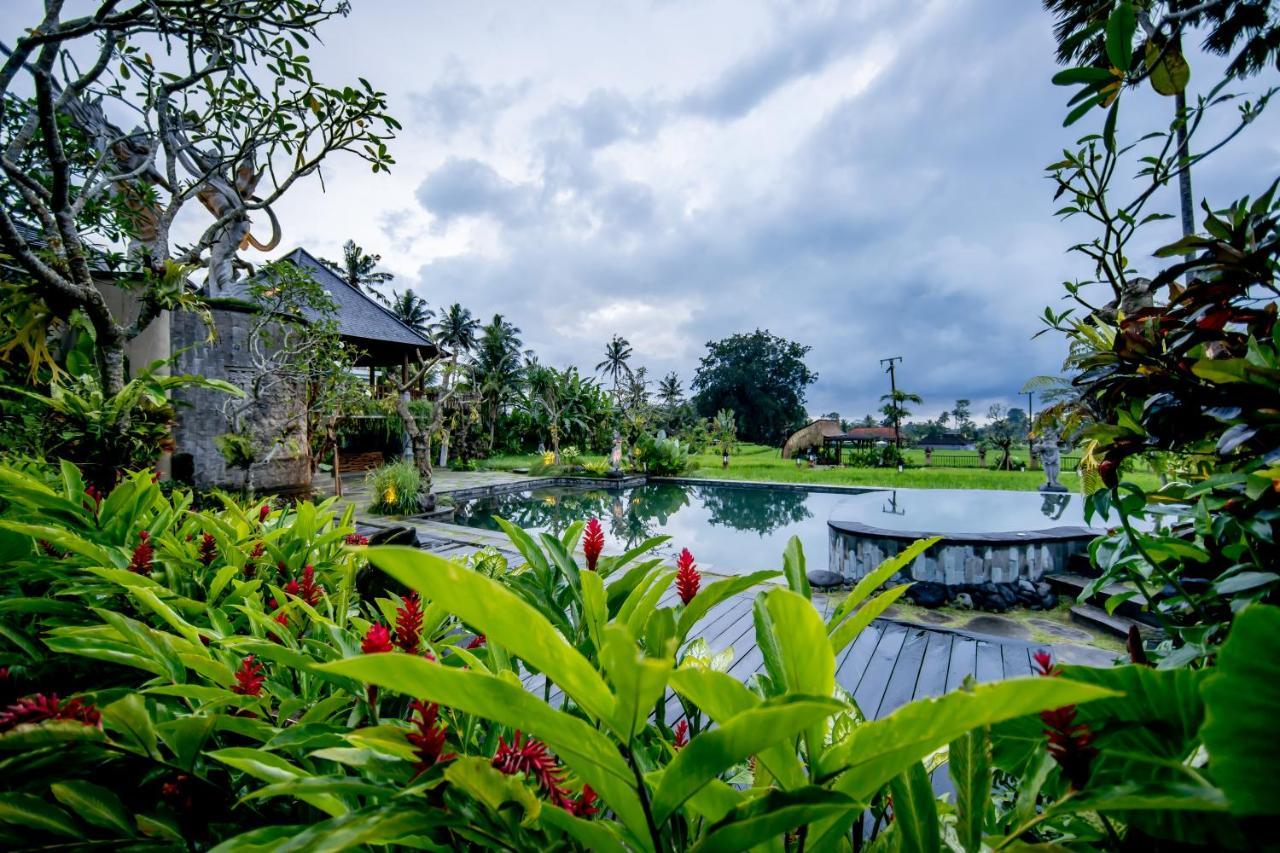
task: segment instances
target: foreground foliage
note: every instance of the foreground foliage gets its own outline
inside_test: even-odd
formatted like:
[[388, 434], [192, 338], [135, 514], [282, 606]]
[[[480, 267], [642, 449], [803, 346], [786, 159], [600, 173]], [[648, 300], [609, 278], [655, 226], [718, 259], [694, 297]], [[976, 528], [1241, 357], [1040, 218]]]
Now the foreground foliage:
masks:
[[[1272, 607], [1246, 610], [1213, 671], [1044, 667], [1052, 676], [968, 687], [868, 722], [835, 680], [837, 657], [906, 587], [874, 591], [930, 543], [923, 541], [867, 579], [826, 620], [811, 603], [798, 541], [783, 558], [784, 587], [768, 572], [707, 582], [686, 550], [674, 571], [649, 555], [661, 536], [617, 556], [604, 555], [600, 525], [575, 524], [561, 537], [506, 528], [524, 565], [488, 553], [464, 564], [405, 548], [360, 548], [362, 540], [328, 503], [284, 509], [226, 501], [218, 512], [195, 512], [182, 491], [168, 497], [146, 474], [130, 475], [106, 496], [89, 489], [69, 462], [57, 470], [0, 468], [7, 503], [0, 518], [4, 710], [0, 715], [0, 833], [8, 848], [87, 842], [225, 849], [342, 849], [367, 846], [633, 849], [843, 849], [866, 842], [915, 849], [1005, 847], [1036, 839], [1113, 847], [1145, 837], [1247, 846], [1252, 828], [1238, 818], [1274, 810], [1257, 758], [1275, 682], [1280, 616]], [[751, 591], [764, 672], [745, 685], [724, 670], [728, 660], [692, 636], [716, 603]], [[956, 796], [935, 800], [928, 774], [948, 758]]]

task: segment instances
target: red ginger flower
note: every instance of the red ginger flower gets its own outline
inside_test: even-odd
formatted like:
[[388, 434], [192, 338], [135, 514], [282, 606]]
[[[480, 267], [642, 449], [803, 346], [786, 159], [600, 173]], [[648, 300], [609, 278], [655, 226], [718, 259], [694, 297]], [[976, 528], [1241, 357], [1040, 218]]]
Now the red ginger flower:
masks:
[[380, 623], [374, 623], [369, 628], [361, 644], [362, 653], [368, 654], [390, 652], [394, 649], [391, 638], [391, 633], [388, 628]]
[[568, 807], [568, 811], [575, 816], [584, 818], [589, 817], [597, 813], [598, 809], [595, 804], [597, 800], [596, 792], [588, 785], [584, 784], [581, 792], [577, 799], [572, 801]]
[[416, 652], [420, 644], [423, 616], [420, 599], [416, 592], [412, 592], [403, 597], [401, 606], [396, 610], [395, 645], [407, 653], [412, 653]]
[[154, 546], [149, 542], [150, 536], [148, 531], [142, 530], [138, 533], [140, 542], [135, 548], [128, 569], [132, 572], [144, 575], [150, 575], [154, 553]]
[[71, 720], [80, 722], [87, 726], [100, 726], [100, 713], [95, 706], [77, 698], [62, 703], [56, 694], [37, 694], [20, 699], [0, 712], [0, 732], [5, 732], [21, 724], [36, 723], [52, 720]]
[[271, 509], [269, 504], [263, 504], [259, 510], [259, 522], [260, 524], [264, 523], [270, 514]]
[[261, 541], [257, 541], [249, 557], [257, 558], [263, 556], [265, 552], [265, 544]]
[[604, 534], [598, 519], [592, 518], [586, 524], [583, 542], [583, 549], [587, 563], [587, 568], [592, 571], [596, 570], [598, 560], [604, 544]]
[[[85, 495], [94, 501], [93, 509], [96, 513], [99, 509], [104, 496], [102, 492], [94, 485], [88, 485], [85, 489]], [[90, 508], [87, 501], [82, 501], [82, 506], [86, 509]]]
[[206, 531], [202, 536], [198, 550], [198, 560], [206, 567], [210, 565], [216, 558], [218, 554], [216, 538], [211, 534]]
[[681, 551], [677, 559], [677, 566], [676, 585], [679, 596], [683, 604], [687, 605], [696, 595], [699, 591], [701, 576], [696, 567], [692, 553], [686, 548]]
[[231, 688], [233, 692], [240, 695], [253, 696], [261, 696], [261, 689], [265, 679], [262, 665], [255, 661], [253, 654], [243, 658], [241, 665], [234, 675], [237, 683]]
[[517, 729], [510, 745], [502, 736], [492, 761], [493, 766], [508, 775], [526, 774], [532, 777], [552, 803], [570, 811], [574, 806], [563, 785], [565, 773], [543, 743], [535, 738], [522, 739], [522, 733]]
[[360, 546], [368, 545], [369, 541], [367, 537], [357, 533], [351, 533], [346, 536], [344, 540], [347, 545]]
[[471, 650], [486, 646], [487, 638], [485, 634], [477, 634], [467, 644], [466, 649]]
[[314, 568], [310, 565], [305, 565], [301, 575], [301, 581], [295, 578], [290, 580], [285, 586], [284, 591], [299, 598], [311, 606], [315, 606], [324, 594], [324, 587], [315, 583]]
[[[439, 707], [436, 703], [425, 703], [415, 700], [410, 705], [410, 721], [417, 730], [407, 734], [407, 740], [414, 746], [417, 759], [415, 766], [415, 775], [420, 774], [434, 765], [455, 758], [454, 753], [442, 753], [446, 740], [447, 728], [443, 723], [438, 721]], [[415, 713], [419, 716], [414, 718]]]
[[[1089, 780], [1091, 762], [1099, 752], [1093, 745], [1093, 735], [1086, 724], [1075, 722], [1076, 706], [1070, 705], [1041, 712], [1040, 716], [1045, 726], [1044, 733], [1048, 739], [1047, 750], [1059, 765], [1072, 788], [1080, 791]], [[1043, 650], [1034, 654], [1039, 676], [1056, 677], [1059, 673], [1053, 665], [1051, 656]]]
[[688, 743], [688, 721], [682, 718], [677, 724], [674, 731], [674, 737], [673, 746], [676, 751], [682, 748]]

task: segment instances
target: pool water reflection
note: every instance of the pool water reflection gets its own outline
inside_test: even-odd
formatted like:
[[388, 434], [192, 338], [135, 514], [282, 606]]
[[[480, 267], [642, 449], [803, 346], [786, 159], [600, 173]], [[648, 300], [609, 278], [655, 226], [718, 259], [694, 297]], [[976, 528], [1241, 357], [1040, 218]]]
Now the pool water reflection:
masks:
[[827, 521], [830, 512], [850, 494], [713, 485], [648, 484], [626, 489], [585, 489], [578, 487], [553, 487], [460, 502], [455, 512], [454, 523], [498, 531], [497, 516], [526, 529], [559, 533], [574, 521], [599, 517], [611, 546], [629, 548], [654, 535], [666, 534], [673, 537], [664, 547], [668, 556], [686, 546], [693, 552], [701, 567], [724, 575], [781, 567], [783, 551], [790, 536], [799, 535], [811, 568], [826, 568], [829, 547]]

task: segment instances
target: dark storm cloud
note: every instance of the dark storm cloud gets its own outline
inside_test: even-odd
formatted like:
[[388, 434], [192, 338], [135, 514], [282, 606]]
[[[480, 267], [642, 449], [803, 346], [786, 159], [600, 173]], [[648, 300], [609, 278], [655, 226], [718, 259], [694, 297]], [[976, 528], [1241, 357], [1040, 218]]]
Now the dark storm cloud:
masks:
[[[1001, 4], [1002, 14], [992, 15], [986, 1], [885, 6], [876, 18], [863, 14], [793, 12], [765, 42], [714, 76], [663, 102], [641, 85], [631, 94], [608, 88], [550, 106], [530, 126], [528, 178], [511, 181], [481, 159], [450, 158], [424, 181], [416, 197], [438, 222], [473, 216], [500, 223], [498, 253], [463, 252], [433, 261], [420, 271], [432, 294], [456, 294], [483, 315], [495, 309], [519, 319], [527, 340], [546, 360], [591, 368], [611, 333], [627, 334], [652, 375], [675, 369], [688, 384], [705, 341], [760, 326], [813, 347], [808, 361], [822, 378], [809, 394], [809, 410], [859, 416], [875, 409], [886, 384], [877, 359], [904, 355], [900, 384], [927, 399], [918, 412], [931, 414], [966, 396], [983, 412], [991, 399], [1018, 405], [1018, 390], [1029, 376], [1058, 370], [1063, 346], [1051, 335], [1032, 342], [1043, 306], [1058, 302], [1062, 281], [1088, 273], [1065, 249], [1086, 234], [1080, 223], [1057, 223], [1043, 166], [1088, 128], [1061, 129], [1066, 92], [1053, 86], [1051, 21], [1033, 4]], [[691, 112], [725, 138], [763, 131], [749, 119], [767, 103], [785, 121], [798, 114], [785, 99], [798, 79], [815, 79], [871, 43], [892, 44], [868, 85], [854, 86], [828, 74], [822, 85], [837, 88], [828, 108], [807, 118], [793, 145], [768, 163], [768, 184], [722, 180], [694, 203], [660, 179], [639, 180], [610, 155], [618, 143], [656, 158], [673, 147], [662, 135], [686, 133]], [[1165, 105], [1149, 95], [1131, 111], [1134, 131], [1158, 124]], [[1274, 166], [1276, 146], [1266, 142], [1254, 156]], [[1254, 175], [1266, 167], [1239, 164]]]

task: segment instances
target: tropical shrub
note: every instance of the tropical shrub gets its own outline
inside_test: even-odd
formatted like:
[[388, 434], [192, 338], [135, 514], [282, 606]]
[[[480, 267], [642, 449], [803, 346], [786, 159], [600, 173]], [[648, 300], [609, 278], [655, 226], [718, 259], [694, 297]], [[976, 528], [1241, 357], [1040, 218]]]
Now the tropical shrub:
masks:
[[645, 434], [640, 437], [635, 446], [633, 456], [636, 467], [644, 472], [659, 476], [677, 476], [686, 472], [692, 464], [689, 454], [689, 449], [677, 439]]
[[375, 513], [394, 515], [407, 515], [419, 512], [422, 507], [422, 475], [416, 466], [408, 461], [400, 461], [381, 466], [368, 472], [365, 481], [366, 487], [373, 500], [370, 509]]
[[[802, 550], [795, 540], [782, 559], [786, 583], [758, 591], [753, 614], [765, 670], [748, 687], [724, 671], [728, 661], [696, 637], [698, 624], [716, 604], [771, 580], [775, 571], [710, 581], [685, 550], [673, 571], [651, 554], [666, 537], [655, 537], [620, 555], [606, 555], [600, 525], [575, 523], [560, 537], [505, 527], [524, 563], [516, 567], [492, 551], [458, 563], [406, 548], [361, 549], [347, 513], [335, 518], [331, 502], [283, 509], [226, 500], [217, 512], [192, 512], [185, 491], [168, 498], [146, 473], [131, 475], [105, 496], [92, 491], [68, 463], [51, 478], [0, 467], [6, 502], [0, 515], [0, 652], [8, 695], [0, 715], [0, 838], [8, 849], [53, 845], [174, 846], [217, 850], [342, 849], [380, 845], [435, 849], [737, 850], [770, 844], [786, 849], [844, 849], [854, 840], [897, 849], [1001, 849], [1030, 843], [1117, 848], [1155, 839], [1245, 847], [1265, 839], [1266, 825], [1240, 819], [1273, 813], [1271, 708], [1278, 679], [1280, 613], [1262, 605], [1242, 612], [1214, 670], [1056, 667], [1042, 659], [1043, 677], [972, 686], [868, 722], [835, 681], [836, 661], [863, 628], [900, 597], [905, 587], [875, 590], [933, 542], [924, 540], [873, 573], [826, 617], [810, 603]], [[935, 801], [927, 774], [947, 756], [956, 797]], [[366, 557], [386, 576], [371, 589]], [[674, 584], [678, 604], [659, 605]]]

